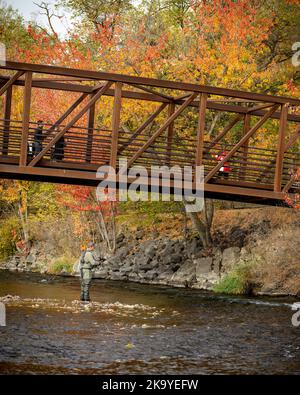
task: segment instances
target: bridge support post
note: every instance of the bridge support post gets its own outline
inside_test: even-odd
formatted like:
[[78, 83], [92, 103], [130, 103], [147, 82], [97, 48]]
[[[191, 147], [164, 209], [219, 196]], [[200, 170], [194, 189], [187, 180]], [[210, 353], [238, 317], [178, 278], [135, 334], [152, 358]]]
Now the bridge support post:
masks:
[[5, 98], [4, 117], [3, 131], [2, 150], [2, 155], [7, 156], [9, 151], [9, 142], [10, 122], [11, 114], [12, 94], [12, 86], [11, 86], [7, 89]]
[[110, 162], [110, 166], [114, 167], [116, 170], [117, 162], [118, 140], [119, 135], [120, 121], [121, 108], [122, 88], [122, 83], [116, 81], [115, 86], [114, 103], [113, 107], [112, 126], [112, 138], [111, 145]]
[[195, 162], [195, 166], [201, 166], [203, 163], [204, 143], [205, 123], [205, 118], [207, 102], [207, 94], [205, 93], [201, 93], [200, 98], [198, 116], [198, 121], [197, 140], [196, 153]]
[[26, 166], [27, 162], [27, 158], [28, 136], [29, 131], [30, 111], [31, 101], [32, 79], [32, 72], [26, 72], [25, 76], [24, 95], [23, 113], [22, 126], [21, 146], [20, 149], [20, 158], [19, 165], [22, 166]]
[[280, 192], [281, 190], [282, 175], [283, 167], [283, 163], [285, 148], [285, 133], [287, 124], [288, 110], [288, 104], [285, 104], [281, 106], [280, 124], [279, 127], [279, 133], [277, 149], [277, 154], [275, 171], [274, 186], [274, 191], [276, 192]]
[[[248, 150], [249, 148], [249, 141], [248, 139], [242, 147], [242, 166], [240, 170], [239, 176], [240, 180], [244, 180], [246, 175], [247, 169]], [[246, 114], [245, 113], [244, 119], [243, 132], [243, 136], [244, 136], [248, 133], [250, 129], [250, 125], [251, 117], [250, 113]]]
[[[173, 138], [174, 132], [174, 120], [169, 126], [167, 130], [167, 147], [166, 151], [167, 155], [167, 162], [166, 160], [167, 165], [170, 165], [171, 161], [172, 149]], [[168, 118], [170, 117], [174, 114], [175, 110], [175, 103], [170, 103], [168, 109]]]
[[[88, 118], [87, 123], [88, 133], [87, 137], [86, 154], [86, 162], [90, 163], [92, 158], [93, 135], [94, 128], [95, 114], [95, 102], [90, 108], [88, 111]], [[92, 94], [90, 98], [92, 99], [93, 95]]]

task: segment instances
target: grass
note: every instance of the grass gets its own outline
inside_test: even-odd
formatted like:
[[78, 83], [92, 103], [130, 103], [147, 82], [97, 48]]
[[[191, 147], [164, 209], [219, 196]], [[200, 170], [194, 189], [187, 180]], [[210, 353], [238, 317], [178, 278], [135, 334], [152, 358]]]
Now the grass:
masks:
[[52, 263], [49, 269], [49, 273], [56, 274], [63, 272], [71, 273], [73, 269], [73, 263], [70, 258], [63, 257], [59, 259]]
[[244, 295], [248, 295], [252, 292], [251, 271], [251, 264], [247, 263], [242, 263], [237, 266], [222, 279], [214, 288], [214, 292], [226, 294]]

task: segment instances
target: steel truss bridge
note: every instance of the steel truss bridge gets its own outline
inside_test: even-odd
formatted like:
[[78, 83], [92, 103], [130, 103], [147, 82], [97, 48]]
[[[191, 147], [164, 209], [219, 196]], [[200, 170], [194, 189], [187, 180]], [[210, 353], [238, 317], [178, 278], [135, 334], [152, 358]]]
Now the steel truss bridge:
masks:
[[[299, 193], [300, 187], [297, 181], [296, 173], [300, 163], [300, 154], [297, 144], [300, 133], [300, 100], [290, 98], [187, 83], [101, 72], [8, 61], [5, 65], [0, 65], [0, 93], [3, 103], [0, 124], [0, 177], [96, 186], [99, 182], [95, 174], [100, 165], [111, 165], [118, 171], [118, 159], [127, 157], [129, 169], [132, 165], [154, 166], [205, 166], [205, 194], [209, 197], [267, 204], [282, 204], [287, 193]], [[55, 123], [44, 123], [42, 146], [38, 153], [32, 156], [28, 148], [34, 140], [39, 116], [32, 119], [33, 96], [38, 92], [59, 91], [76, 98], [70, 107], [64, 108]], [[122, 122], [122, 113], [131, 109], [133, 119], [135, 108], [143, 109], [145, 117], [135, 129]], [[99, 127], [99, 107], [111, 115], [111, 127]], [[266, 122], [270, 123], [272, 119], [273, 146], [264, 143], [268, 136], [264, 136]], [[58, 160], [53, 157], [53, 150], [63, 135], [64, 139], [63, 153]], [[223, 127], [211, 138], [212, 123], [222, 119]], [[231, 167], [227, 178], [222, 177], [220, 171], [226, 162]], [[23, 101], [21, 110], [15, 110], [15, 95]], [[187, 133], [184, 129], [184, 123], [195, 125], [194, 131]], [[222, 160], [216, 160], [216, 156], [226, 150]], [[47, 94], [40, 97], [47, 101]]]

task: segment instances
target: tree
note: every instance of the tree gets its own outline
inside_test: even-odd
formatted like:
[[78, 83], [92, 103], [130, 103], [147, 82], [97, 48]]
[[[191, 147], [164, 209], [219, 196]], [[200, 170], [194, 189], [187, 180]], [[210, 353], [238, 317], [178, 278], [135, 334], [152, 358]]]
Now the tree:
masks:
[[2, 207], [1, 213], [5, 216], [13, 215], [17, 216], [21, 231], [19, 239], [17, 229], [15, 229], [15, 234], [16, 242], [21, 241], [29, 252], [30, 249], [30, 243], [31, 239], [30, 228], [30, 221], [33, 216], [37, 220], [44, 220], [49, 218], [49, 216], [54, 217], [58, 211], [54, 201], [54, 193], [53, 195], [54, 187], [52, 184], [15, 180], [0, 180], [0, 204]]
[[[204, 199], [204, 205], [203, 209], [200, 213], [187, 211], [188, 216], [191, 220], [194, 227], [197, 231], [200, 237], [202, 244], [205, 249], [209, 248], [212, 244], [211, 228], [214, 214], [214, 201], [211, 199]], [[189, 203], [185, 202], [185, 206], [187, 209]]]
[[[1, 0], [0, 1], [0, 42], [5, 44], [7, 49], [7, 56], [13, 59], [17, 57], [18, 52], [18, 48], [22, 47], [25, 48], [30, 48], [31, 40], [28, 33], [24, 19], [19, 13], [10, 6], [8, 6]], [[17, 41], [18, 45], [15, 45]]]
[[[98, 233], [98, 241], [104, 240], [107, 248], [110, 252], [114, 252], [116, 247], [116, 222], [115, 224], [116, 207], [115, 203], [109, 199], [100, 203], [97, 202], [94, 188], [82, 186], [60, 185], [57, 188], [57, 199], [58, 203], [69, 208], [73, 211], [81, 213], [84, 216], [80, 222], [81, 226], [81, 237], [90, 238], [90, 234], [94, 232]], [[92, 225], [96, 225], [96, 228]]]
[[263, 55], [261, 67], [266, 68], [273, 62], [280, 63], [290, 60], [293, 54], [292, 48], [292, 44], [300, 39], [299, 36], [298, 29], [300, 21], [300, 2], [296, 0], [267, 0], [262, 3], [260, 7], [260, 13], [271, 16], [272, 20], [272, 25], [268, 36], [265, 41], [268, 49]]
[[[57, 36], [57, 34], [54, 28], [53, 22], [53, 18], [56, 18], [61, 19], [62, 17], [54, 12], [51, 8], [50, 4], [44, 1], [40, 2], [42, 3], [33, 3], [36, 5], [41, 9], [40, 14], [46, 16], [47, 22], [51, 32], [54, 36]], [[47, 33], [49, 33], [43, 27], [39, 27]]]
[[173, 25], [181, 27], [183, 29], [185, 25], [186, 18], [188, 13], [191, 12], [194, 1], [192, 0], [166, 0], [162, 3], [164, 3], [167, 10], [167, 18]]
[[1, 200], [6, 202], [17, 215], [19, 219], [22, 231], [22, 239], [27, 247], [29, 247], [29, 238], [28, 215], [28, 191], [30, 186], [29, 182], [25, 181], [9, 181], [3, 180], [0, 185], [1, 196]]
[[[137, 8], [134, 1], [72, 0], [63, 0], [59, 3], [70, 9], [74, 17], [79, 17], [79, 22], [67, 36], [61, 37], [39, 28], [33, 21], [28, 26], [18, 14], [9, 7], [0, 6], [0, 39], [7, 44], [8, 55], [11, 59], [34, 63], [52, 64], [77, 68], [100, 70], [182, 81], [277, 94], [299, 95], [299, 70], [290, 63], [291, 45], [294, 40], [299, 41], [297, 30], [300, 19], [300, 1], [268, 0], [264, 2], [250, 0], [143, 0]], [[75, 95], [39, 90], [34, 90], [32, 116], [53, 123], [75, 99]], [[125, 101], [121, 120], [132, 132], [144, 121], [145, 114], [155, 110], [155, 105], [147, 103], [131, 103]], [[175, 140], [182, 141], [181, 136], [196, 135], [197, 109], [188, 109], [176, 122]], [[96, 127], [111, 126], [111, 98], [103, 98], [96, 109]], [[208, 111], [207, 132], [212, 139], [228, 121], [228, 115], [217, 117], [212, 111]], [[271, 147], [276, 141], [274, 123], [270, 120], [265, 126], [264, 139], [257, 139], [257, 147]], [[14, 92], [13, 113], [20, 119], [22, 103], [18, 94]], [[241, 130], [239, 124], [228, 137], [228, 142], [234, 142]], [[151, 133], [164, 118], [162, 113], [145, 133]], [[204, 243], [210, 244], [209, 235], [201, 231]], [[195, 215], [193, 219], [196, 227], [201, 228]], [[78, 124], [85, 125], [86, 118], [82, 117]], [[292, 109], [296, 114], [300, 109]], [[202, 214], [205, 223], [206, 215]]]
[[121, 16], [125, 14], [127, 10], [131, 9], [132, 4], [131, 0], [62, 0], [61, 3], [64, 7], [66, 7], [72, 11], [74, 16], [82, 18], [83, 21], [93, 26], [94, 30], [98, 33], [102, 32], [101, 31], [101, 27], [108, 26], [110, 27], [112, 35], [113, 36], [116, 25]]

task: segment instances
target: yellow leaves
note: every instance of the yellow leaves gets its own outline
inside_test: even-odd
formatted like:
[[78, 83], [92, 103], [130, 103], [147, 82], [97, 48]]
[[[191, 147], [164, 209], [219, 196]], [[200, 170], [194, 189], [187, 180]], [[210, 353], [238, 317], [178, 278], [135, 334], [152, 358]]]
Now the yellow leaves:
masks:
[[125, 348], [129, 350], [135, 347], [133, 343], [132, 342], [128, 342], [130, 343], [126, 344]]

